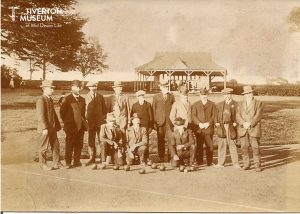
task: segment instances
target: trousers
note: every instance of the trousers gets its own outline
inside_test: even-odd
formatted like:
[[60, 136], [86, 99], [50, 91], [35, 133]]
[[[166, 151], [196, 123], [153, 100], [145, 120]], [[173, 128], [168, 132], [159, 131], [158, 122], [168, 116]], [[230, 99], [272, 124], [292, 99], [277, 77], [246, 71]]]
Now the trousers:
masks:
[[[195, 145], [191, 145], [188, 149], [188, 150], [183, 151], [179, 151], [175, 152], [176, 150], [176, 146], [169, 146], [169, 147], [171, 154], [171, 165], [175, 167], [177, 167], [184, 164], [184, 159], [189, 159], [189, 163], [191, 166], [194, 162], [196, 146]], [[176, 153], [180, 160], [174, 160], [174, 156]]]
[[252, 148], [254, 164], [256, 168], [259, 167], [260, 167], [261, 161], [259, 145], [259, 142], [260, 138], [252, 137], [247, 133], [246, 134], [246, 135], [240, 138], [242, 153], [244, 167], [250, 167], [249, 149], [250, 145]]
[[39, 140], [38, 148], [39, 162], [42, 166], [42, 164], [46, 164], [47, 159], [47, 155], [46, 154], [49, 147], [49, 145], [50, 145], [53, 156], [53, 166], [56, 166], [60, 160], [59, 151], [59, 142], [57, 136], [57, 132], [55, 131], [49, 131], [47, 135], [42, 134], [40, 135]]
[[96, 126], [91, 129], [89, 129], [88, 134], [88, 151], [90, 156], [90, 160], [93, 162], [95, 162], [96, 154], [97, 154], [96, 147], [96, 135], [98, 136], [97, 141], [100, 144], [99, 136], [100, 132], [100, 127]]
[[226, 138], [220, 138], [218, 144], [218, 165], [224, 165], [225, 163], [226, 156], [227, 146], [228, 145], [231, 158], [233, 165], [238, 165], [238, 157], [237, 148], [235, 142], [235, 140], [232, 140], [230, 137], [229, 126], [228, 124], [224, 124], [224, 126], [226, 134]]
[[[140, 146], [134, 150], [133, 153], [134, 155], [138, 155], [139, 157], [140, 163], [145, 163], [146, 160], [145, 157], [147, 149], [147, 147], [145, 146]], [[127, 153], [126, 160], [126, 161], [128, 165], [132, 165], [134, 160], [134, 158], [129, 157], [129, 156]]]
[[203, 162], [203, 146], [204, 142], [206, 146], [206, 159], [207, 165], [211, 165], [213, 161], [213, 135], [205, 134], [201, 133], [201, 134], [196, 133], [196, 147], [195, 160], [200, 164], [204, 163]]
[[66, 165], [71, 165], [71, 163], [74, 156], [74, 165], [80, 164], [80, 159], [83, 146], [83, 141], [84, 133], [83, 126], [79, 131], [71, 132], [66, 132], [65, 151], [65, 159]]

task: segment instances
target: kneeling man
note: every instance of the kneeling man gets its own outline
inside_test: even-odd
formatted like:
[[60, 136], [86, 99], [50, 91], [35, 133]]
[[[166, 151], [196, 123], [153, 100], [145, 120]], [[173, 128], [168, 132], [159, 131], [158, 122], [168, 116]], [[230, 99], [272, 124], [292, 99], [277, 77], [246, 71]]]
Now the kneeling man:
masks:
[[132, 123], [133, 125], [128, 129], [127, 138], [128, 143], [127, 156], [127, 164], [132, 166], [135, 156], [138, 156], [141, 166], [141, 168], [145, 167], [145, 154], [147, 150], [147, 129], [144, 127], [140, 127], [140, 119], [136, 113], [134, 113], [132, 119]]
[[122, 134], [121, 130], [115, 125], [116, 119], [113, 113], [108, 113], [106, 119], [107, 123], [102, 125], [101, 126], [100, 132], [101, 150], [101, 155], [102, 165], [106, 165], [110, 164], [111, 160], [115, 165], [123, 165], [124, 163], [123, 159], [124, 153], [124, 148]]
[[177, 117], [174, 122], [172, 121], [174, 125], [174, 131], [171, 133], [170, 137], [170, 141], [169, 148], [171, 156], [171, 163], [173, 167], [177, 167], [184, 164], [184, 159], [189, 159], [189, 165], [192, 165], [194, 161], [195, 151], [195, 142], [192, 131], [190, 129], [186, 129], [184, 125], [185, 125], [185, 121], [181, 117]]

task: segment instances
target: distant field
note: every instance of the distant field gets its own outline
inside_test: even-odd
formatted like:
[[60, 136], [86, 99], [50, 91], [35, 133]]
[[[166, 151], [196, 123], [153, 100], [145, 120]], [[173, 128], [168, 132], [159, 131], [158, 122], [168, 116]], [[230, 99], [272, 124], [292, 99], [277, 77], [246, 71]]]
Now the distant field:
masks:
[[[2, 151], [2, 163], [19, 162], [31, 162], [34, 155], [37, 135], [36, 130], [37, 118], [36, 120], [35, 104], [37, 97], [41, 95], [41, 91], [32, 89], [22, 91], [18, 89], [14, 91], [6, 90], [2, 90], [1, 106], [2, 110], [2, 127], [1, 131]], [[288, 144], [300, 143], [300, 97], [294, 97], [260, 96], [256, 98], [264, 102], [264, 114], [262, 122], [263, 136], [261, 140], [261, 145]], [[151, 151], [153, 154], [156, 150], [156, 135], [154, 131], [151, 136]], [[62, 155], [64, 148], [64, 139], [65, 135], [63, 131], [59, 131], [58, 134], [61, 145], [61, 149]], [[222, 96], [219, 94], [215, 94], [208, 96], [212, 101], [217, 102], [222, 101]], [[58, 100], [62, 91], [55, 91], [55, 95], [53, 97], [55, 104]], [[131, 104], [133, 104], [136, 100], [133, 94], [128, 94]], [[189, 95], [192, 103], [199, 99], [196, 95]], [[87, 139], [85, 138], [85, 146], [83, 150], [83, 157], [87, 156], [86, 147]], [[150, 102], [152, 101], [153, 94], [146, 95], [146, 99]], [[238, 101], [242, 100], [242, 96], [235, 95], [234, 99]], [[98, 92], [104, 94], [105, 97], [113, 92]], [[83, 97], [88, 91], [82, 91]], [[59, 112], [59, 107], [56, 105], [56, 111]], [[216, 145], [217, 138], [215, 138], [215, 143]]]

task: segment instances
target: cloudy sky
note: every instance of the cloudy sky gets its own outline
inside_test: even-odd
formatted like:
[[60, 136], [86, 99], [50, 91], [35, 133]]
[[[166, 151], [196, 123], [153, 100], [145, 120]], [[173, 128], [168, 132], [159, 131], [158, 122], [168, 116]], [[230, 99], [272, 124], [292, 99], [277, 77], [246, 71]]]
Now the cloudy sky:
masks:
[[282, 76], [291, 80], [300, 80], [300, 38], [299, 34], [289, 32], [289, 26], [286, 21], [288, 15], [293, 8], [300, 5], [300, 1], [284, 0], [270, 0], [266, 1], [258, 0], [229, 1], [213, 0], [147, 0], [79, 0], [76, 9], [82, 16], [89, 19], [83, 30], [89, 36], [98, 38], [108, 56], [107, 63], [110, 67], [110, 72], [133, 72], [134, 68], [151, 60], [157, 51], [183, 51], [210, 52], [215, 62], [227, 68], [230, 78], [235, 78], [242, 82], [247, 82], [251, 83], [264, 82], [266, 77]]
[[283, 76], [290, 79], [295, 78], [300, 79], [300, 40], [298, 34], [291, 34], [286, 19], [292, 8], [300, 5], [299, 1], [283, 1], [278, 0], [268, 1], [250, 1], [192, 0], [178, 1], [174, 0], [146, 1], [121, 0], [117, 1], [105, 0], [91, 0], [87, 1], [81, 0], [77, 6], [82, 16], [90, 18], [83, 31], [90, 36], [98, 37], [108, 55], [108, 62], [111, 71], [133, 71], [134, 68], [151, 60], [157, 51], [200, 51], [211, 52], [214, 59], [217, 63], [227, 68], [230, 76], [234, 78], [263, 79], [267, 76]]

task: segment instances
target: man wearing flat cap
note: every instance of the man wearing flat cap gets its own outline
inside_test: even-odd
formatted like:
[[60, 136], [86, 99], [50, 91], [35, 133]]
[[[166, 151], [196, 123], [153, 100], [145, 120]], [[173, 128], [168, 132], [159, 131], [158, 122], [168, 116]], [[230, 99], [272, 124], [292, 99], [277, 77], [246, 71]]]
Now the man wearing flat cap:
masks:
[[107, 108], [107, 112], [113, 112], [113, 113], [116, 118], [116, 123], [119, 127], [122, 133], [124, 143], [126, 140], [126, 130], [128, 126], [128, 124], [130, 120], [130, 107], [128, 97], [126, 96], [122, 93], [123, 87], [122, 83], [118, 81], [115, 81], [112, 87], [114, 91], [114, 95], [108, 97]]
[[213, 142], [214, 126], [214, 122], [216, 113], [216, 109], [215, 105], [212, 101], [208, 100], [208, 91], [203, 87], [200, 91], [200, 101], [196, 102], [192, 107], [192, 120], [194, 124], [195, 133], [196, 137], [196, 150], [195, 159], [198, 164], [203, 164], [203, 145], [205, 141], [206, 147], [206, 158], [207, 166], [213, 165]]
[[[60, 110], [60, 114], [64, 124], [64, 130], [66, 134], [65, 147], [65, 156], [66, 168], [69, 169], [73, 166], [73, 167], [77, 167], [82, 165], [80, 161], [81, 153], [83, 145], [84, 131], [88, 130], [88, 125], [85, 116], [86, 107], [85, 100], [80, 94], [81, 86], [81, 82], [78, 80], [73, 80], [71, 88], [71, 94], [65, 97], [61, 106]], [[74, 156], [73, 165], [71, 163]]]
[[185, 165], [184, 163], [184, 159], [188, 159], [188, 165], [192, 165], [194, 163], [195, 147], [195, 142], [192, 130], [188, 129], [185, 128], [185, 122], [183, 118], [179, 117], [177, 117], [174, 121], [174, 131], [170, 134], [169, 151], [170, 149], [171, 159], [171, 163], [173, 167], [177, 167], [180, 165]]
[[97, 93], [97, 90], [98, 82], [94, 81], [89, 81], [86, 86], [89, 88], [89, 93], [87, 94], [85, 98], [86, 106], [86, 118], [88, 122], [88, 128], [89, 126], [88, 135], [88, 150], [90, 157], [86, 165], [89, 165], [95, 163], [96, 153], [96, 143], [95, 145], [96, 134], [98, 137], [98, 143], [100, 144], [99, 136], [100, 132], [100, 126], [105, 123], [106, 111], [106, 106], [105, 101], [103, 95]]
[[[61, 168], [63, 166], [60, 161], [59, 150], [59, 142], [57, 137], [57, 133], [61, 128], [57, 115], [55, 111], [53, 101], [51, 97], [53, 93], [54, 89], [53, 82], [49, 80], [43, 80], [41, 87], [43, 91], [43, 96], [39, 97], [36, 103], [37, 118], [38, 122], [38, 126], [37, 130], [40, 136], [39, 135], [38, 151], [40, 167], [45, 170], [49, 170]], [[46, 152], [49, 146], [50, 145], [53, 156], [53, 166], [49, 167], [46, 162], [47, 162]]]
[[[145, 97], [146, 92], [142, 90], [138, 90], [135, 94], [138, 100], [137, 102], [133, 104], [130, 115], [132, 118], [135, 113], [140, 119], [140, 126], [145, 128], [146, 129], [147, 137], [147, 150], [149, 146], [149, 135], [152, 131], [153, 127], [153, 112], [151, 104], [145, 100], [144, 95]], [[146, 156], [148, 156], [144, 158], [148, 159], [148, 157], [149, 151], [146, 151]]]
[[100, 131], [101, 151], [101, 158], [102, 166], [105, 166], [110, 164], [111, 162], [118, 166], [123, 165], [124, 163], [124, 158], [125, 146], [124, 144], [121, 130], [117, 127], [116, 123], [116, 119], [113, 113], [107, 113], [106, 119], [106, 123], [101, 125]]
[[164, 162], [165, 152], [165, 147], [166, 141], [173, 128], [173, 125], [169, 117], [172, 106], [175, 101], [175, 100], [174, 96], [170, 93], [169, 92], [168, 84], [169, 84], [168, 80], [164, 79], [161, 79], [159, 86], [161, 91], [161, 93], [157, 94], [153, 97], [152, 108], [153, 106], [154, 124], [154, 128], [156, 129], [157, 133], [158, 154], [160, 161], [160, 162]]
[[228, 145], [232, 163], [234, 168], [240, 169], [238, 161], [238, 155], [236, 146], [235, 142], [237, 137], [236, 125], [237, 127], [236, 116], [236, 112], [237, 104], [232, 98], [231, 94], [234, 89], [226, 88], [221, 91], [224, 97], [224, 101], [218, 103], [217, 108], [216, 121], [215, 119], [217, 130], [217, 134], [219, 138], [218, 145], [218, 164], [214, 167], [220, 168], [224, 167], [226, 156], [227, 145]]
[[127, 137], [128, 146], [127, 151], [127, 158], [126, 160], [128, 165], [132, 165], [134, 160], [134, 157], [137, 155], [139, 157], [139, 161], [142, 169], [143, 167], [144, 169], [146, 161], [145, 155], [147, 150], [147, 131], [145, 127], [140, 127], [141, 120], [138, 116], [137, 113], [134, 113], [132, 118], [131, 119], [133, 125], [132, 126], [128, 128]]
[[260, 151], [259, 147], [261, 134], [261, 122], [260, 122], [262, 118], [263, 106], [262, 102], [256, 100], [253, 95], [253, 91], [251, 86], [244, 86], [242, 95], [244, 95], [244, 100], [238, 104], [236, 119], [238, 124], [237, 129], [238, 136], [240, 139], [242, 152], [243, 162], [243, 169], [246, 170], [250, 169], [249, 147], [252, 147], [253, 154], [254, 166], [257, 172], [261, 172], [261, 164]]
[[179, 91], [179, 99], [174, 102], [169, 116], [172, 123], [174, 124], [174, 122], [177, 117], [181, 117], [185, 122], [184, 126], [186, 128], [190, 127], [191, 121], [191, 104], [188, 98], [188, 89], [186, 84], [182, 83], [180, 83], [178, 87]]

